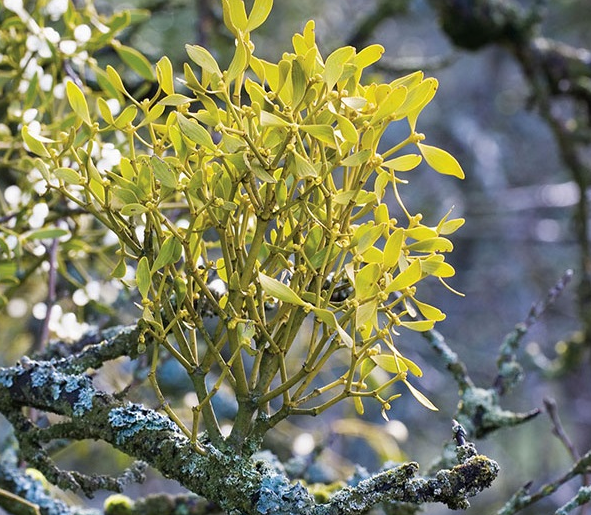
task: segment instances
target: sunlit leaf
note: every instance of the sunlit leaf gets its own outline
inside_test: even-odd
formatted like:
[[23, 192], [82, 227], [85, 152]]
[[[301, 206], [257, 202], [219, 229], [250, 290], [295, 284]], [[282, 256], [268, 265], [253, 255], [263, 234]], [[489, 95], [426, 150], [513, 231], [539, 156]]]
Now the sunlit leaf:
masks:
[[390, 169], [401, 172], [409, 171], [417, 167], [421, 163], [422, 159], [421, 155], [415, 154], [408, 154], [383, 162], [381, 166]]
[[198, 123], [196, 121], [187, 119], [183, 114], [177, 112], [176, 115], [178, 124], [183, 134], [190, 140], [197, 144], [205, 147], [211, 150], [215, 150], [216, 147], [208, 131]]
[[133, 71], [143, 78], [149, 81], [153, 81], [155, 79], [154, 72], [150, 63], [146, 57], [141, 52], [136, 49], [119, 43], [114, 45], [115, 50], [124, 63], [128, 65]]
[[424, 317], [430, 320], [437, 321], [441, 321], [445, 319], [446, 315], [442, 311], [435, 307], [425, 303], [421, 302], [414, 298], [413, 299], [414, 303]]
[[59, 167], [61, 168], [56, 168], [53, 172], [56, 177], [60, 179], [69, 184], [82, 184], [82, 178], [79, 173], [71, 168], [63, 167]]
[[238, 77], [242, 73], [243, 73], [248, 66], [249, 59], [250, 53], [245, 43], [240, 39], [238, 39], [235, 54], [228, 68], [227, 73], [227, 80], [231, 81]]
[[373, 44], [363, 49], [354, 57], [353, 61], [358, 67], [363, 68], [367, 67], [373, 64], [379, 60], [382, 56], [385, 50], [383, 46], [378, 44]]
[[255, 0], [246, 25], [245, 30], [248, 32], [252, 31], [264, 23], [268, 17], [271, 11], [273, 4], [273, 0]]
[[385, 290], [386, 293], [396, 292], [413, 285], [421, 279], [421, 262], [416, 258], [407, 268], [396, 276], [387, 286]]
[[147, 257], [143, 256], [139, 261], [137, 266], [136, 273], [136, 281], [138, 289], [143, 299], [147, 299], [151, 282], [151, 276], [150, 269]]
[[170, 168], [167, 163], [160, 158], [156, 156], [151, 156], [150, 161], [151, 165], [152, 165], [155, 177], [161, 182], [163, 186], [170, 188], [175, 188], [177, 184], [177, 179], [175, 174]]
[[207, 49], [198, 45], [187, 45], [185, 47], [190, 59], [209, 73], [214, 74], [221, 75], [221, 71], [216, 61]]
[[416, 143], [426, 162], [436, 171], [442, 174], [451, 175], [463, 179], [465, 175], [458, 161], [450, 154], [444, 150], [431, 146], [420, 143]]
[[51, 157], [48, 151], [45, 147], [43, 143], [39, 140], [38, 136], [30, 133], [27, 125], [23, 125], [21, 130], [21, 134], [24, 141], [30, 150], [35, 154], [42, 157], [49, 158]]
[[147, 212], [147, 208], [143, 205], [138, 203], [128, 203], [121, 208], [120, 213], [124, 216], [135, 216], [140, 215]]
[[406, 380], [402, 380], [417, 401], [427, 408], [433, 411], [438, 411], [438, 409], [427, 397], [414, 387]]
[[245, 31], [247, 24], [247, 17], [244, 2], [243, 0], [222, 0], [224, 24], [232, 30], [235, 35], [238, 35], [236, 31]]
[[260, 116], [260, 123], [262, 127], [288, 127], [289, 123], [278, 116], [272, 113], [265, 111], [261, 111]]
[[431, 275], [438, 277], [451, 277], [455, 275], [455, 271], [453, 267], [449, 264], [444, 262], [444, 256], [440, 255], [433, 255], [427, 259], [422, 261], [422, 269], [426, 274]]
[[106, 73], [107, 71], [107, 76], [110, 82], [114, 88], [123, 93], [126, 93], [126, 90], [124, 86], [121, 78], [115, 69], [111, 66], [107, 64]]
[[335, 140], [334, 129], [329, 125], [301, 125], [300, 129], [308, 134], [312, 135], [315, 138], [333, 147], [335, 146]]
[[98, 100], [98, 105], [101, 115], [106, 122], [111, 125], [114, 125], [115, 122], [112, 113], [108, 104], [103, 98], [99, 97]]
[[343, 343], [349, 348], [353, 348], [354, 342], [350, 335], [344, 330], [338, 322], [333, 312], [328, 310], [311, 306], [311, 308], [314, 312], [316, 317], [317, 317], [326, 324], [330, 327], [336, 330], [340, 337]]
[[294, 171], [297, 178], [302, 179], [300, 178], [315, 177], [318, 175], [316, 170], [312, 164], [298, 153], [294, 151], [292, 154], [295, 167]]
[[395, 267], [398, 263], [403, 242], [404, 233], [403, 229], [399, 228], [394, 231], [388, 238], [384, 247], [383, 256], [383, 263], [387, 268], [391, 268]]
[[361, 397], [359, 396], [354, 396], [353, 399], [356, 411], [359, 415], [363, 415], [364, 413], [364, 408]]
[[156, 259], [152, 265], [151, 274], [163, 267], [169, 265], [176, 263], [182, 257], [182, 246], [180, 241], [173, 235], [171, 235], [164, 241]]
[[371, 360], [378, 366], [384, 370], [388, 372], [396, 374], [398, 373], [405, 372], [408, 368], [406, 364], [396, 356], [383, 354], [380, 354], [371, 356]]
[[90, 117], [88, 106], [84, 94], [74, 82], [68, 81], [66, 85], [66, 94], [70, 105], [73, 110], [86, 124], [91, 125], [92, 121]]
[[337, 49], [328, 56], [325, 63], [324, 79], [327, 85], [328, 90], [332, 90], [334, 86], [338, 81], [342, 75], [345, 63], [355, 55], [355, 49], [350, 46], [346, 46]]
[[184, 95], [176, 93], [172, 93], [174, 94], [170, 94], [158, 101], [158, 104], [164, 106], [177, 106], [189, 103], [195, 100]]
[[284, 302], [301, 306], [307, 304], [288, 286], [279, 281], [259, 272], [259, 281], [265, 293]]
[[438, 230], [440, 234], [445, 234], [443, 235], [451, 234], [458, 230], [458, 229], [464, 225], [466, 219], [461, 218], [448, 220], [438, 226]]
[[372, 154], [371, 150], [363, 150], [350, 155], [341, 161], [341, 166], [351, 167], [358, 166], [366, 162]]
[[169, 95], [173, 95], [175, 93], [174, 82], [173, 69], [171, 61], [168, 57], [165, 56], [160, 59], [156, 65], [157, 78], [160, 85], [165, 94]]
[[396, 112], [396, 111], [403, 103], [408, 92], [404, 86], [399, 86], [391, 91], [383, 101], [379, 104], [378, 108], [372, 117], [370, 121], [372, 125], [377, 123]]
[[428, 331], [433, 329], [435, 321], [433, 320], [420, 320], [418, 321], [400, 321], [400, 325], [414, 331], [421, 332]]
[[356, 323], [357, 327], [363, 327], [366, 323], [370, 323], [372, 327], [377, 327], [377, 313], [378, 303], [376, 299], [372, 301], [366, 302], [360, 305], [356, 310], [355, 317], [356, 315]]
[[441, 237], [437, 237], [433, 238], [429, 238], [418, 241], [407, 246], [407, 250], [418, 252], [449, 252], [453, 250], [453, 245], [451, 241], [445, 238]]

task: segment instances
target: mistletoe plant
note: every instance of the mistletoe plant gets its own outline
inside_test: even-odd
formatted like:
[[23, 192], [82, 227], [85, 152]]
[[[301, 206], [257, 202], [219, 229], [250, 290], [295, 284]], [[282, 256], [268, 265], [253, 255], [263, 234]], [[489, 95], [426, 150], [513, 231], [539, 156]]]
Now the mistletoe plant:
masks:
[[[431, 275], [442, 280], [455, 274], [443, 255], [453, 247], [448, 238], [464, 221], [445, 217], [433, 226], [424, 225], [421, 214], [409, 213], [399, 192], [406, 176], [424, 160], [438, 172], [462, 178], [464, 173], [455, 159], [445, 151], [423, 143], [425, 136], [416, 130], [418, 116], [436, 93], [438, 82], [419, 71], [386, 84], [363, 84], [363, 70], [380, 59], [384, 48], [375, 44], [358, 52], [352, 47], [339, 48], [324, 59], [316, 44], [312, 20], [293, 39], [293, 48], [275, 64], [256, 57], [250, 34], [267, 19], [273, 1], [256, 0], [249, 15], [242, 0], [223, 0], [224, 23], [237, 39], [234, 57], [224, 71], [205, 47], [186, 45], [191, 64], [184, 64], [184, 78], [174, 77], [171, 61], [164, 56], [155, 66], [158, 88], [151, 98], [134, 98], [112, 66], [101, 76], [105, 97], [88, 103], [85, 88], [71, 80], [65, 89], [72, 112], [70, 129], [47, 125], [41, 135], [22, 127], [22, 135], [49, 187], [113, 231], [119, 241], [118, 262], [112, 276], [125, 280], [133, 267], [142, 311], [138, 352], [151, 351], [150, 381], [167, 413], [201, 454], [208, 454], [206, 442], [250, 455], [266, 431], [288, 416], [317, 414], [350, 397], [361, 414], [365, 398], [377, 400], [384, 415], [398, 394], [392, 386], [402, 382], [425, 407], [436, 409], [409, 381], [409, 375], [421, 376], [420, 368], [401, 353], [399, 330], [427, 331], [446, 315], [417, 298], [417, 285]], [[159, 388], [158, 371], [164, 352], [175, 358], [190, 377], [196, 396], [192, 421], [183, 420], [166, 401]], [[232, 388], [239, 407], [229, 436], [223, 435], [211, 400], [223, 386]], [[117, 167], [102, 170], [93, 159], [96, 147], [108, 139], [119, 142], [123, 157]], [[393, 122], [407, 128], [409, 136], [388, 148], [382, 148], [385, 132]], [[154, 72], [140, 55], [127, 55], [128, 62], [146, 77]], [[128, 103], [121, 113], [112, 112], [109, 96]], [[340, 374], [329, 378], [325, 372], [338, 364]], [[205, 319], [214, 315], [215, 328]]]

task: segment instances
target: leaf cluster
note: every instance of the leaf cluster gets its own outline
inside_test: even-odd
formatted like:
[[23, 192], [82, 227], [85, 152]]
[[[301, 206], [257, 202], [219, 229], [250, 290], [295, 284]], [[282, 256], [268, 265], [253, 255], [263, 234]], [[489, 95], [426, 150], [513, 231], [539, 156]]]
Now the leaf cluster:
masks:
[[[236, 38], [235, 54], [225, 71], [207, 49], [197, 45], [186, 45], [191, 64], [185, 64], [182, 77], [175, 77], [171, 61], [164, 56], [153, 69], [140, 53], [114, 44], [121, 58], [144, 79], [156, 78], [157, 92], [149, 98], [136, 98], [112, 66], [97, 74], [103, 94], [95, 100], [84, 86], [69, 81], [65, 93], [71, 112], [55, 126], [45, 125], [43, 133], [34, 133], [23, 123], [22, 136], [49, 188], [109, 228], [119, 240], [118, 261], [111, 274], [123, 281], [133, 269], [142, 309], [140, 351], [153, 342], [150, 379], [167, 412], [199, 449], [198, 430], [204, 428], [215, 445], [224, 442], [211, 399], [222, 386], [233, 389], [239, 407], [228, 443], [239, 447], [289, 415], [319, 413], [350, 396], [361, 414], [365, 398], [377, 399], [384, 414], [399, 393], [392, 393], [392, 385], [401, 381], [426, 408], [437, 409], [408, 380], [409, 374], [421, 377], [421, 369], [399, 351], [399, 329], [426, 331], [446, 316], [437, 308], [416, 299], [417, 285], [431, 275], [442, 281], [455, 273], [444, 257], [453, 247], [447, 236], [461, 226], [464, 220], [445, 217], [433, 226], [423, 224], [421, 215], [408, 212], [399, 191], [409, 174], [424, 160], [438, 172], [463, 178], [461, 167], [449, 153], [424, 143], [425, 136], [416, 131], [417, 117], [437, 92], [437, 81], [417, 72], [384, 84], [362, 82], [363, 71], [380, 59], [384, 49], [376, 44], [359, 51], [350, 46], [337, 49], [324, 59], [316, 45], [313, 21], [292, 38], [293, 46], [276, 64], [256, 57], [249, 33], [265, 21], [273, 1], [256, 0], [249, 14], [242, 0], [223, 0], [224, 23]], [[187, 426], [164, 400], [156, 378], [163, 348], [185, 368], [197, 394], [192, 423]], [[123, 156], [114, 168], [99, 167], [94, 156], [102, 141], [116, 141]], [[409, 136], [383, 151], [384, 133], [392, 123], [405, 124]], [[109, 98], [127, 104], [119, 113], [112, 110]], [[204, 318], [215, 313], [217, 326], [208, 329]], [[337, 364], [342, 371], [333, 378], [324, 373]], [[304, 354], [297, 366], [293, 361], [296, 349]]]

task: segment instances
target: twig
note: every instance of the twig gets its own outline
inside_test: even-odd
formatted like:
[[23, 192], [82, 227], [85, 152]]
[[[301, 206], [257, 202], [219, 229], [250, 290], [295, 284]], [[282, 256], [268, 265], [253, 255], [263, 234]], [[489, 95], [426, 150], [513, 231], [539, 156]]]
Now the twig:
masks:
[[[557, 411], [557, 406], [555, 400], [551, 398], [544, 398], [544, 405], [553, 425], [552, 432], [564, 445], [575, 462], [580, 459], [580, 454], [564, 429], [560, 418]], [[583, 483], [582, 488], [589, 487], [589, 475], [585, 472], [583, 475]], [[584, 515], [587, 511], [586, 506], [582, 506], [581, 509], [580, 515]], [[580, 498], [578, 494], [576, 498]]]
[[501, 345], [497, 362], [498, 374], [495, 380], [494, 387], [500, 395], [507, 393], [521, 381], [523, 377], [523, 372], [520, 364], [517, 362], [515, 354], [524, 336], [527, 332], [542, 315], [558, 298], [573, 277], [573, 271], [568, 269], [561, 277], [557, 283], [549, 290], [545, 298], [538, 302], [533, 304], [524, 321], [516, 325], [513, 331], [508, 334]]

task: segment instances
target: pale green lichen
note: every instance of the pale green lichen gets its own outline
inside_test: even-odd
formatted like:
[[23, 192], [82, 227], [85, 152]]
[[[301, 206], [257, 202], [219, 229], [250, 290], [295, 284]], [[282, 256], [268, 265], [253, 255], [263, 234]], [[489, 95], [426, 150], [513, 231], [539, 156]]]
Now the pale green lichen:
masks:
[[295, 513], [307, 513], [315, 503], [306, 488], [301, 483], [291, 484], [284, 475], [274, 474], [263, 477], [260, 487], [260, 497], [256, 507], [259, 514], [266, 515], [292, 515]]
[[180, 433], [176, 425], [168, 418], [152, 410], [150, 410], [140, 405], [130, 403], [125, 406], [112, 409], [109, 413], [108, 419], [111, 426], [117, 430], [116, 443], [121, 444], [141, 431], [146, 430], [158, 431], [163, 430], [168, 430], [176, 433]]

